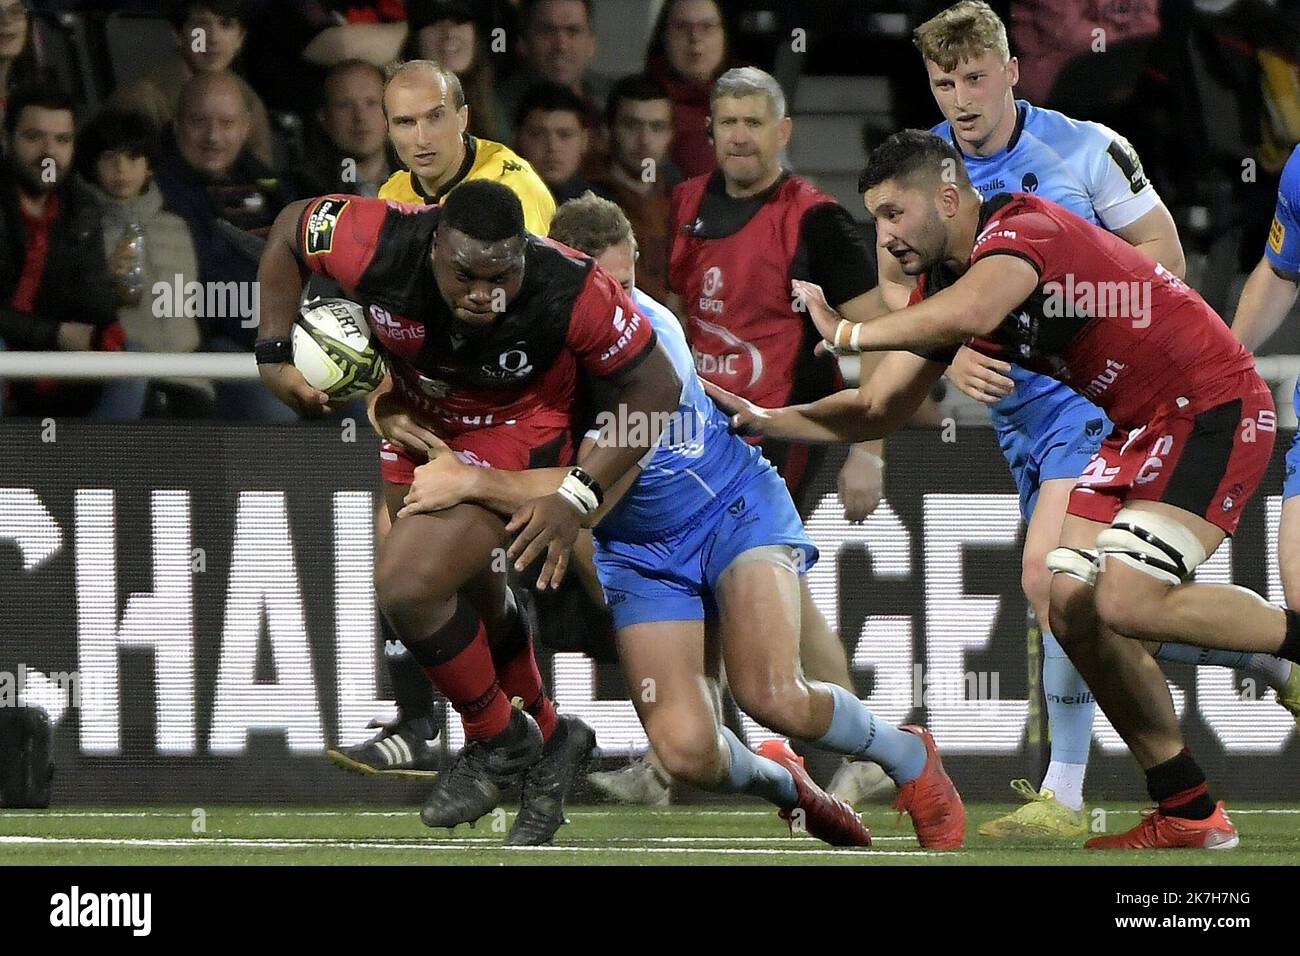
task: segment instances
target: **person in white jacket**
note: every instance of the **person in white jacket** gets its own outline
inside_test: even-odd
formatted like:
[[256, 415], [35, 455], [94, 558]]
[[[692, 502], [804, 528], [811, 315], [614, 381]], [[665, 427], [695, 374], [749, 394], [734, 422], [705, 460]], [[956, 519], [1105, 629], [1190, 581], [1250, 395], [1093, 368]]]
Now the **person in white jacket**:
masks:
[[[101, 212], [105, 253], [115, 282], [117, 317], [126, 331], [128, 349], [150, 352], [192, 352], [200, 347], [200, 328], [192, 310], [185, 308], [187, 297], [177, 292], [198, 279], [199, 272], [194, 244], [187, 225], [179, 216], [165, 210], [163, 196], [152, 176], [158, 134], [150, 119], [142, 113], [110, 108], [96, 116], [83, 133], [80, 159], [82, 174], [90, 183]], [[151, 380], [145, 414], [197, 417], [205, 414], [212, 406], [213, 387], [208, 380], [188, 378]], [[132, 234], [141, 237], [133, 244]]]

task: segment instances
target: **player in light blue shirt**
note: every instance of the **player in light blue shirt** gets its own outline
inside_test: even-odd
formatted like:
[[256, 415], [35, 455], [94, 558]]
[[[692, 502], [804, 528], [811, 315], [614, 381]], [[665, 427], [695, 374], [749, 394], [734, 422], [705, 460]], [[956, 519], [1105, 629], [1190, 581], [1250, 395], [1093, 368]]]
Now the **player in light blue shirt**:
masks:
[[[595, 568], [614, 622], [620, 662], [642, 725], [666, 773], [703, 789], [760, 797], [777, 806], [784, 820], [801, 820], [807, 832], [838, 845], [867, 845], [870, 837], [851, 807], [818, 788], [784, 740], [766, 740], [755, 754], [721, 723], [706, 682], [706, 643], [717, 641], [735, 703], [760, 724], [823, 749], [879, 764], [899, 788], [895, 807], [909, 814], [922, 847], [956, 850], [964, 840], [965, 816], [959, 795], [944, 771], [932, 734], [919, 727], [898, 727], [881, 720], [848, 689], [805, 677], [799, 662], [801, 619], [799, 579], [819, 558], [781, 476], [762, 454], [731, 431], [730, 420], [704, 392], [679, 321], [669, 310], [634, 288], [635, 241], [625, 215], [614, 204], [590, 194], [562, 206], [552, 226], [553, 234], [593, 255], [632, 294], [639, 310], [649, 319], [682, 384], [680, 406], [635, 470], [607, 491], [605, 504], [594, 515]], [[527, 545], [529, 503], [554, 492], [564, 469], [507, 473], [459, 466], [441, 456], [417, 471], [407, 507], [433, 502], [440, 508], [454, 503], [426, 477], [440, 469], [450, 485], [468, 490], [457, 495], [514, 516], [508, 529], [519, 533], [512, 551]], [[638, 427], [602, 411], [583, 442], [618, 440], [618, 429]], [[583, 238], [567, 234], [566, 221], [584, 220]], [[610, 408], [598, 393], [593, 406]]]
[[[1113, 232], [1181, 278], [1186, 265], [1173, 219], [1146, 177], [1137, 154], [1124, 137], [1098, 123], [1080, 121], [1014, 98], [1020, 67], [1009, 51], [1004, 24], [987, 4], [967, 0], [942, 12], [916, 29], [915, 42], [924, 59], [931, 90], [946, 120], [931, 131], [950, 139], [963, 156], [971, 180], [985, 198], [1004, 192], [1034, 192]], [[1029, 802], [1014, 813], [982, 825], [979, 832], [992, 836], [1075, 836], [1086, 832], [1082, 789], [1090, 748], [1095, 704], [1092, 694], [1048, 628], [1047, 610], [1051, 576], [1046, 565], [1046, 554], [1057, 547], [1071, 488], [1113, 426], [1101, 411], [1064, 384], [962, 348], [947, 375], [963, 392], [986, 404], [1016, 485], [1027, 529], [1024, 547], [1022, 583], [1043, 635], [1043, 684], [1051, 735], [1051, 761], [1040, 787], [1016, 780], [1011, 786]], [[1155, 650], [1156, 659], [1247, 668], [1280, 690], [1293, 675], [1289, 664], [1263, 655], [1233, 655], [1165, 643]], [[882, 279], [901, 287], [909, 283], [890, 255], [881, 255]]]
[[[1231, 330], [1247, 349], [1255, 351], [1274, 333], [1295, 304], [1300, 283], [1300, 147], [1296, 147], [1282, 173], [1275, 211], [1263, 257], [1252, 272], [1243, 288]], [[1281, 521], [1278, 539], [1278, 557], [1286, 603], [1292, 609], [1300, 608], [1300, 434], [1300, 430], [1287, 454]], [[1298, 381], [1294, 401], [1300, 414], [1300, 385]]]

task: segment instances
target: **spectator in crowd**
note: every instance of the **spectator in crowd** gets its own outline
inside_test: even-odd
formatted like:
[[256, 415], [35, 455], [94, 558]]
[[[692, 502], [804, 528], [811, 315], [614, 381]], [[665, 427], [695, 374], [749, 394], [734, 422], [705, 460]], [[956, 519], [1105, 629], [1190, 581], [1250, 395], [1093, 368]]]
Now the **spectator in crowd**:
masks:
[[585, 194], [592, 186], [581, 175], [583, 159], [587, 150], [589, 133], [585, 118], [585, 106], [582, 100], [568, 88], [559, 84], [543, 83], [533, 86], [522, 102], [517, 115], [515, 141], [520, 155], [530, 163], [550, 190], [557, 205]]
[[[190, 78], [199, 74], [221, 73], [232, 70], [244, 46], [248, 31], [248, 19], [245, 0], [181, 0], [173, 5], [171, 19], [176, 30], [178, 47], [176, 54], [160, 63], [146, 75], [124, 85], [114, 92], [109, 103], [116, 108], [145, 113], [160, 130], [175, 118], [181, 89]], [[266, 107], [251, 86], [240, 75], [239, 80], [250, 105], [252, 122], [249, 149], [267, 166], [275, 166], [273, 142]]]
[[[121, 350], [126, 336], [113, 311], [114, 291], [104, 254], [100, 214], [89, 189], [74, 176], [75, 131], [72, 99], [48, 82], [18, 88], [10, 99], [4, 123], [7, 154], [0, 182], [0, 338], [9, 350], [68, 351]], [[42, 380], [10, 381], [6, 413], [32, 416], [91, 415], [107, 418], [138, 418], [144, 399], [144, 382], [122, 381], [107, 386]]]
[[729, 48], [725, 22], [721, 8], [715, 0], [666, 0], [655, 28], [647, 61], [647, 73], [665, 86], [673, 105], [674, 127], [671, 156], [685, 177], [697, 176], [716, 169], [715, 149], [708, 136], [709, 100], [713, 83], [729, 66]]
[[[76, 161], [84, 179], [88, 182], [101, 214], [105, 255], [114, 284], [118, 319], [125, 331], [127, 347], [149, 352], [194, 352], [200, 345], [200, 333], [194, 309], [183, 295], [156, 296], [153, 291], [157, 282], [175, 290], [199, 279], [194, 243], [183, 219], [163, 209], [163, 195], [152, 177], [157, 161], [158, 133], [146, 115], [109, 108], [97, 115], [81, 134]], [[201, 379], [164, 379], [149, 382], [145, 415], [167, 414], [182, 417], [199, 417], [211, 410], [213, 393], [212, 383]]]
[[330, 69], [323, 86], [321, 104], [316, 112], [318, 147], [309, 149], [299, 179], [297, 192], [312, 196], [336, 192], [374, 197], [393, 171], [388, 152], [383, 104], [384, 74], [379, 68], [365, 61], [352, 59]]
[[319, 99], [321, 85], [327, 70], [348, 60], [361, 59], [383, 69], [397, 59], [408, 35], [404, 4], [399, 0], [246, 0], [255, 27], [248, 39], [245, 60], [247, 76], [271, 111], [300, 114]]
[[638, 242], [637, 276], [641, 287], [656, 300], [667, 303], [671, 295], [668, 283], [668, 268], [670, 247], [671, 191], [684, 178], [668, 156], [672, 133], [672, 106], [666, 91], [660, 83], [642, 74], [620, 79], [611, 92], [607, 107], [607, 121], [610, 131], [610, 155], [605, 171], [594, 179], [594, 191], [619, 204], [631, 223]]
[[[172, 137], [165, 137], [157, 180], [168, 207], [184, 219], [194, 240], [204, 297], [201, 321], [208, 339], [207, 349], [219, 351], [251, 351], [257, 328], [254, 305], [258, 252], [239, 240], [241, 230], [264, 236], [277, 214], [294, 196], [247, 148], [251, 127], [251, 109], [242, 85], [232, 74], [197, 74], [182, 90]], [[234, 418], [278, 421], [291, 420], [293, 414], [258, 382], [216, 384], [217, 415]]]
[[302, 58], [312, 64], [327, 68], [350, 59], [362, 59], [382, 68], [397, 59], [408, 34], [405, 0], [310, 0], [305, 3], [299, 0], [298, 6], [323, 11], [325, 19], [317, 21], [321, 28], [302, 51]]
[[31, 21], [27, 4], [29, 0], [0, 0], [0, 119], [3, 118], [8, 97], [11, 91], [35, 81], [39, 72], [34, 49], [30, 41]]
[[469, 110], [469, 131], [472, 135], [496, 141], [509, 139], [508, 117], [499, 112], [495, 94], [496, 74], [488, 48], [476, 21], [473, 3], [468, 0], [414, 0], [408, 3], [410, 35], [403, 53], [403, 60], [423, 59], [435, 61], [458, 76]]
[[[1010, 34], [1013, 48], [1018, 52], [1019, 71], [1018, 94], [1039, 106], [1049, 104], [1057, 79], [1074, 58], [1095, 54], [1096, 70], [1100, 73], [1105, 69], [1108, 57], [1096, 47], [1098, 36], [1105, 37], [1105, 51], [1118, 44], [1145, 39], [1154, 39], [1161, 29], [1160, 0], [1138, 0], [1117, 4], [1081, 4], [1064, 0], [1019, 0], [1011, 7]], [[1124, 100], [1133, 90], [1124, 87], [1116, 92]]]
[[592, 21], [592, 5], [590, 0], [525, 0], [521, 14], [521, 34], [517, 46], [522, 58], [519, 69], [499, 85], [497, 92], [502, 115], [513, 118], [518, 116], [524, 99], [532, 86], [543, 82], [557, 83], [569, 89], [584, 106], [584, 123], [593, 128], [599, 125], [612, 80], [592, 71], [597, 40]]

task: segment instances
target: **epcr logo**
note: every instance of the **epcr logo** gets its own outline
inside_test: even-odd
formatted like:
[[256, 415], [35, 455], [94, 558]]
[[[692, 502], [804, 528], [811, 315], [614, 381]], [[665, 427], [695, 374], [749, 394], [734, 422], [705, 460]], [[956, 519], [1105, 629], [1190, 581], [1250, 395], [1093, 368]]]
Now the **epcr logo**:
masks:
[[721, 271], [719, 267], [714, 266], [709, 268], [704, 275], [702, 289], [702, 294], [706, 297], [714, 297], [721, 289], [723, 285], [723, 279]]

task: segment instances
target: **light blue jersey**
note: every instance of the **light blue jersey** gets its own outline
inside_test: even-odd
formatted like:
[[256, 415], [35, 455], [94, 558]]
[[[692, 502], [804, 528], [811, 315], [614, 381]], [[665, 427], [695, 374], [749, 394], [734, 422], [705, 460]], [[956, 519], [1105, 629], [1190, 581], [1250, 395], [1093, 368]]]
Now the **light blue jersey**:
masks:
[[681, 326], [671, 312], [638, 290], [633, 297], [639, 309], [648, 316], [683, 385], [679, 408], [655, 447], [641, 460], [642, 474], [613, 510], [594, 528], [596, 569], [617, 631], [648, 622], [701, 620], [717, 615], [716, 592], [721, 576], [741, 554], [759, 547], [785, 546], [802, 572], [814, 566], [819, 552], [807, 536], [782, 478], [759, 450], [730, 432], [729, 419], [704, 392]]
[[[1269, 262], [1277, 269], [1294, 277], [1300, 277], [1300, 145], [1293, 152], [1284, 169], [1279, 188], [1274, 218], [1270, 228], [1265, 254]], [[1286, 457], [1286, 473], [1284, 485], [1284, 500], [1300, 494], [1300, 432], [1299, 430]], [[1300, 416], [1300, 382], [1298, 381], [1293, 401]]]
[[596, 536], [630, 542], [661, 540], [673, 534], [713, 503], [729, 486], [759, 470], [771, 468], [758, 447], [750, 445], [731, 433], [729, 419], [706, 394], [695, 371], [694, 361], [679, 321], [668, 309], [640, 290], [633, 290], [634, 303], [649, 318], [683, 385], [678, 411], [670, 418], [657, 445], [641, 461], [642, 475], [595, 531]]
[[[1073, 120], [1060, 113], [1017, 100], [1018, 122], [1006, 148], [986, 158], [962, 154], [970, 177], [984, 198], [1003, 192], [1025, 192], [1039, 194], [1095, 224], [1112, 231], [1126, 227], [1156, 207], [1160, 199], [1146, 179], [1136, 153], [1124, 138], [1101, 124]], [[1059, 412], [1059, 406], [1074, 394], [1068, 387], [1048, 377], [1012, 367], [1016, 390], [992, 407], [993, 424], [998, 430], [1013, 429], [1032, 434], [1050, 425]], [[946, 121], [932, 128], [934, 133], [952, 140], [951, 125]]]

